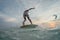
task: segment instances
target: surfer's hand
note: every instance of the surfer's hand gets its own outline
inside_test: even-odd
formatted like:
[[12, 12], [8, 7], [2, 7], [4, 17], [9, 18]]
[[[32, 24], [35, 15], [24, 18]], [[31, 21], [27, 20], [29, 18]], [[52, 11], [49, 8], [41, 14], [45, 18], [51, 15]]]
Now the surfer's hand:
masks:
[[32, 8], [30, 9], [34, 9], [36, 8]]

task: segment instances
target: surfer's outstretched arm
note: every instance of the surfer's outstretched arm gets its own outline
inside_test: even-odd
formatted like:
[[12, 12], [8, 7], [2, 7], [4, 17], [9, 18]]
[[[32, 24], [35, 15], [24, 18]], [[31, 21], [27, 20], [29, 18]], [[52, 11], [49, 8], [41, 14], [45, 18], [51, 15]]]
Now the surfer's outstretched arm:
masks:
[[36, 8], [31, 8], [27, 10], [35, 9]]

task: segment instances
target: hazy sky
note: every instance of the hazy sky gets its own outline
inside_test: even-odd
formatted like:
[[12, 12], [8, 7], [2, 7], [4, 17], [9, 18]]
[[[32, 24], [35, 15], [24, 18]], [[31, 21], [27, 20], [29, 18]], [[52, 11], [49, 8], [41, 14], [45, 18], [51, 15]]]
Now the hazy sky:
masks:
[[12, 27], [10, 26], [16, 26], [18, 23], [18, 27], [20, 25], [22, 25], [23, 19], [23, 15], [22, 17], [24, 10], [28, 9], [32, 7], [35, 7], [35, 9], [30, 11], [29, 14], [33, 22], [34, 23], [47, 21], [52, 20], [55, 18], [51, 15], [56, 14], [58, 15], [58, 20], [60, 17], [59, 18], [60, 12], [60, 0], [0, 0], [0, 27], [5, 27], [3, 26], [7, 27], [5, 26], [9, 27], [8, 26]]

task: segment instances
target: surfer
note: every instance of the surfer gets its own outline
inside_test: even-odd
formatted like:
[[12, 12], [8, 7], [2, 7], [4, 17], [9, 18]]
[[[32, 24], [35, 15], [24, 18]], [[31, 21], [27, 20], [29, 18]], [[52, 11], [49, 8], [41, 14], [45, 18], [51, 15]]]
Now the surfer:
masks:
[[32, 22], [30, 18], [28, 13], [31, 9], [35, 9], [36, 8], [31, 8], [29, 9], [24, 11], [23, 18], [24, 18], [23, 25], [24, 27], [26, 19], [27, 18], [28, 19], [31, 24], [32, 24]]
[[52, 15], [55, 16], [55, 21], [57, 19], [57, 15], [56, 14]]

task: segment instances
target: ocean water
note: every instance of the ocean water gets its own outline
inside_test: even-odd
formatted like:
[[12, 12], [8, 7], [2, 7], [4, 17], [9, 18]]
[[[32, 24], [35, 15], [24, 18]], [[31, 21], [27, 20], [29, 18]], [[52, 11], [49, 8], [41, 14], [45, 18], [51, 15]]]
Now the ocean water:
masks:
[[0, 40], [60, 40], [60, 29], [47, 30], [43, 29], [33, 28], [28, 29], [24, 28], [16, 27], [11, 28], [2, 30], [0, 28]]

